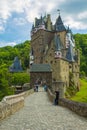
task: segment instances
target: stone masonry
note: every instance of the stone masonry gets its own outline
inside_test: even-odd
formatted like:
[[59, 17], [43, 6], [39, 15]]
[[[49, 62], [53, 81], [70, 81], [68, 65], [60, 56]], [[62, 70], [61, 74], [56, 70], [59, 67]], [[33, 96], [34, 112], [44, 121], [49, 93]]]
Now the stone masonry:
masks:
[[[39, 18], [35, 18], [35, 23], [32, 27], [31, 32], [31, 44], [30, 61], [30, 66], [32, 66], [32, 64], [47, 64], [51, 65], [52, 71], [52, 81], [60, 82], [64, 83], [64, 93], [65, 95], [66, 88], [69, 87], [70, 87], [70, 78], [69, 78], [72, 73], [72, 77], [73, 85], [74, 87], [75, 85], [76, 91], [78, 87], [79, 89], [79, 76], [80, 60], [80, 56], [79, 51], [75, 46], [75, 40], [74, 40], [72, 32], [68, 26], [67, 29], [64, 25], [60, 15], [58, 17], [56, 20], [54, 26], [51, 21], [51, 17], [52, 16], [48, 15], [43, 17], [42, 16], [38, 19]], [[51, 87], [53, 87], [52, 84]]]

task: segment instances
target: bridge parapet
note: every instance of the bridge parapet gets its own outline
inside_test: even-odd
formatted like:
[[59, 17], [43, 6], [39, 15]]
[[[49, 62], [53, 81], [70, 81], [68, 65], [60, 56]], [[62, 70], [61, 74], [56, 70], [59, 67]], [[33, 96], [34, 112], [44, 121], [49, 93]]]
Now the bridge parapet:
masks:
[[[81, 116], [87, 117], [87, 104], [85, 103], [78, 102], [74, 101], [64, 98], [59, 98], [58, 104], [64, 107], [66, 107], [73, 111], [74, 112]], [[48, 89], [48, 93], [49, 99], [53, 102], [54, 102], [55, 96], [51, 91], [52, 90]]]
[[29, 90], [20, 94], [8, 96], [4, 97], [0, 103], [0, 120], [1, 120], [12, 114], [21, 109], [24, 105], [24, 98], [26, 97], [33, 92], [33, 90]]
[[62, 99], [59, 99], [59, 103], [60, 105], [68, 108], [73, 111], [82, 116], [87, 117], [87, 104], [85, 103], [78, 102], [70, 100], [64, 98], [60, 98]]

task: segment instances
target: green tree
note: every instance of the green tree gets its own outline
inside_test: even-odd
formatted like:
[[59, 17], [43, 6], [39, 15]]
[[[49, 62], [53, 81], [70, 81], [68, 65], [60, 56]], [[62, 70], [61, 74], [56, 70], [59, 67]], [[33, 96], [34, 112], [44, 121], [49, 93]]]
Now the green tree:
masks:
[[9, 85], [9, 80], [8, 82], [9, 76], [8, 78], [9, 74], [6, 68], [2, 68], [1, 70], [0, 68], [0, 100], [5, 96], [12, 94], [14, 94], [14, 92]]
[[29, 74], [28, 74], [24, 72], [25, 73], [13, 73], [12, 76], [12, 84], [15, 85], [21, 85], [21, 86], [25, 83], [29, 83], [30, 82], [30, 78]]
[[80, 72], [84, 72], [86, 75], [87, 77], [87, 34], [75, 34], [74, 36], [76, 43], [77, 48], [81, 49], [80, 50]]

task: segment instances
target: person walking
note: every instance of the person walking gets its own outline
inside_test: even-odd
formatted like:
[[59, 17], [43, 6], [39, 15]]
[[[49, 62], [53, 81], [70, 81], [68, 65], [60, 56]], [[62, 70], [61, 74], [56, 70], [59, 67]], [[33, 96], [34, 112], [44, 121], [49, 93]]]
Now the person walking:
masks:
[[59, 97], [59, 91], [55, 91], [55, 94], [54, 105], [58, 105]]

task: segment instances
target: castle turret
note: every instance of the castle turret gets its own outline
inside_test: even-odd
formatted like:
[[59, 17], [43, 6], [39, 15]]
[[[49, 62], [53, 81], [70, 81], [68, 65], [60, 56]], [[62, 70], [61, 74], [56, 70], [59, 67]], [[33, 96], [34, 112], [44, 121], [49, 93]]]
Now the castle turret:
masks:
[[67, 51], [66, 55], [66, 59], [71, 62], [75, 61], [74, 60], [74, 55], [73, 50], [73, 46], [69, 43], [68, 51]]
[[22, 72], [23, 70], [21, 66], [21, 62], [18, 57], [15, 57], [14, 60], [13, 64], [9, 67], [9, 71], [12, 72]]
[[55, 26], [55, 30], [59, 32], [66, 31], [66, 29], [63, 23], [60, 15], [58, 16], [60, 17], [58, 17], [54, 26]]
[[47, 17], [47, 30], [52, 31], [52, 24], [50, 16], [50, 14], [48, 14]]
[[69, 46], [69, 42], [73, 47], [75, 47], [75, 43], [72, 32], [71, 31], [69, 28], [70, 27], [68, 27], [66, 35], [66, 48], [70, 47]]
[[55, 58], [59, 58], [62, 57], [61, 48], [62, 50], [62, 44], [60, 40], [60, 36], [55, 33]]

